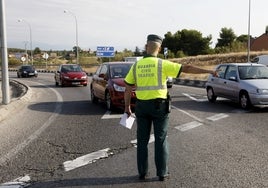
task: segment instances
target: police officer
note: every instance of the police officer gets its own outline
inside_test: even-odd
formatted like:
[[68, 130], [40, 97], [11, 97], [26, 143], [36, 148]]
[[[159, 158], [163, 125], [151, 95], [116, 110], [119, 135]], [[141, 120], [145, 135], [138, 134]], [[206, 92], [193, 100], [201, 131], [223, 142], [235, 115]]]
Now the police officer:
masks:
[[166, 77], [178, 77], [181, 72], [198, 74], [196, 73], [209, 73], [214, 74], [214, 71], [203, 69], [189, 65], [184, 65], [157, 58], [157, 56], [161, 49], [162, 39], [159, 35], [150, 34], [147, 38], [147, 42], [145, 47], [147, 55], [142, 59], [133, 64], [125, 79], [126, 86], [125, 95], [125, 113], [132, 114], [130, 104], [132, 88], [131, 86], [136, 85], [136, 95], [137, 99], [135, 108], [135, 112], [137, 123], [137, 162], [139, 177], [140, 180], [145, 180], [148, 175], [148, 142], [150, 137], [152, 124], [154, 129], [155, 145], [155, 162], [157, 174], [159, 181], [165, 181], [168, 177], [168, 170], [167, 165], [169, 153], [166, 136], [167, 136], [169, 107], [168, 92], [166, 84]]

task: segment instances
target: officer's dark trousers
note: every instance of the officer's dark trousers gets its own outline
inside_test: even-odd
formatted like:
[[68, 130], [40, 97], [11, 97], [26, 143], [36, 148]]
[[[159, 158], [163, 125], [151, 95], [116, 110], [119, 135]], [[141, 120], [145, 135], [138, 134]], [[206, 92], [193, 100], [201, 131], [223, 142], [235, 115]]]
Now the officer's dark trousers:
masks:
[[166, 138], [168, 125], [168, 114], [166, 110], [166, 103], [163, 101], [159, 103], [155, 102], [155, 100], [142, 101], [138, 100], [136, 103], [135, 111], [137, 123], [137, 162], [139, 175], [146, 175], [148, 172], [148, 142], [150, 138], [152, 124], [154, 128], [155, 146], [155, 163], [157, 172], [157, 176], [163, 176], [167, 175], [167, 164], [169, 152]]

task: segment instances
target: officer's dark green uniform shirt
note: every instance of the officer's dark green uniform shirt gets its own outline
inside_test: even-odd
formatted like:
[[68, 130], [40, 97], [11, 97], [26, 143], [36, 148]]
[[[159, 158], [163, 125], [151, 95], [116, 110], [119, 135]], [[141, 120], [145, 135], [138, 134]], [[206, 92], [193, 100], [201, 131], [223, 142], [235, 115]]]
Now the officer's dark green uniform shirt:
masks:
[[171, 62], [167, 60], [163, 60], [156, 57], [151, 56], [147, 56], [135, 63], [131, 68], [125, 79], [125, 82], [130, 85], [136, 85], [136, 95], [137, 99], [142, 100], [147, 100], [159, 98], [166, 99], [167, 95], [167, 90], [166, 81], [167, 77], [173, 77], [173, 78], [178, 76], [181, 70], [181, 64]]

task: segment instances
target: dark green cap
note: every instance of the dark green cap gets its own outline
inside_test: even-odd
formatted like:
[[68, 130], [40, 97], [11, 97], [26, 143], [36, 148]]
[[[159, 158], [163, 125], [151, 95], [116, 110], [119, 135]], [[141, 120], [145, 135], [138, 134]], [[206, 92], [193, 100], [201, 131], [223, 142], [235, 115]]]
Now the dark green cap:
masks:
[[151, 34], [147, 36], [147, 41], [151, 41], [160, 43], [161, 45], [163, 40], [162, 37], [159, 36], [154, 34]]

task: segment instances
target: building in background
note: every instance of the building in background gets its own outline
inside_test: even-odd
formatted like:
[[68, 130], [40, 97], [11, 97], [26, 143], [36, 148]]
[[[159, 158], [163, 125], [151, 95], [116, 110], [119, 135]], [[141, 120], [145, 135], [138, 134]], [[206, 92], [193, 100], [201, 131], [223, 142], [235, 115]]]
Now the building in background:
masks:
[[265, 32], [265, 33], [258, 37], [254, 38], [251, 39], [251, 45], [250, 50], [253, 51], [267, 51], [268, 49], [268, 27], [267, 25]]

